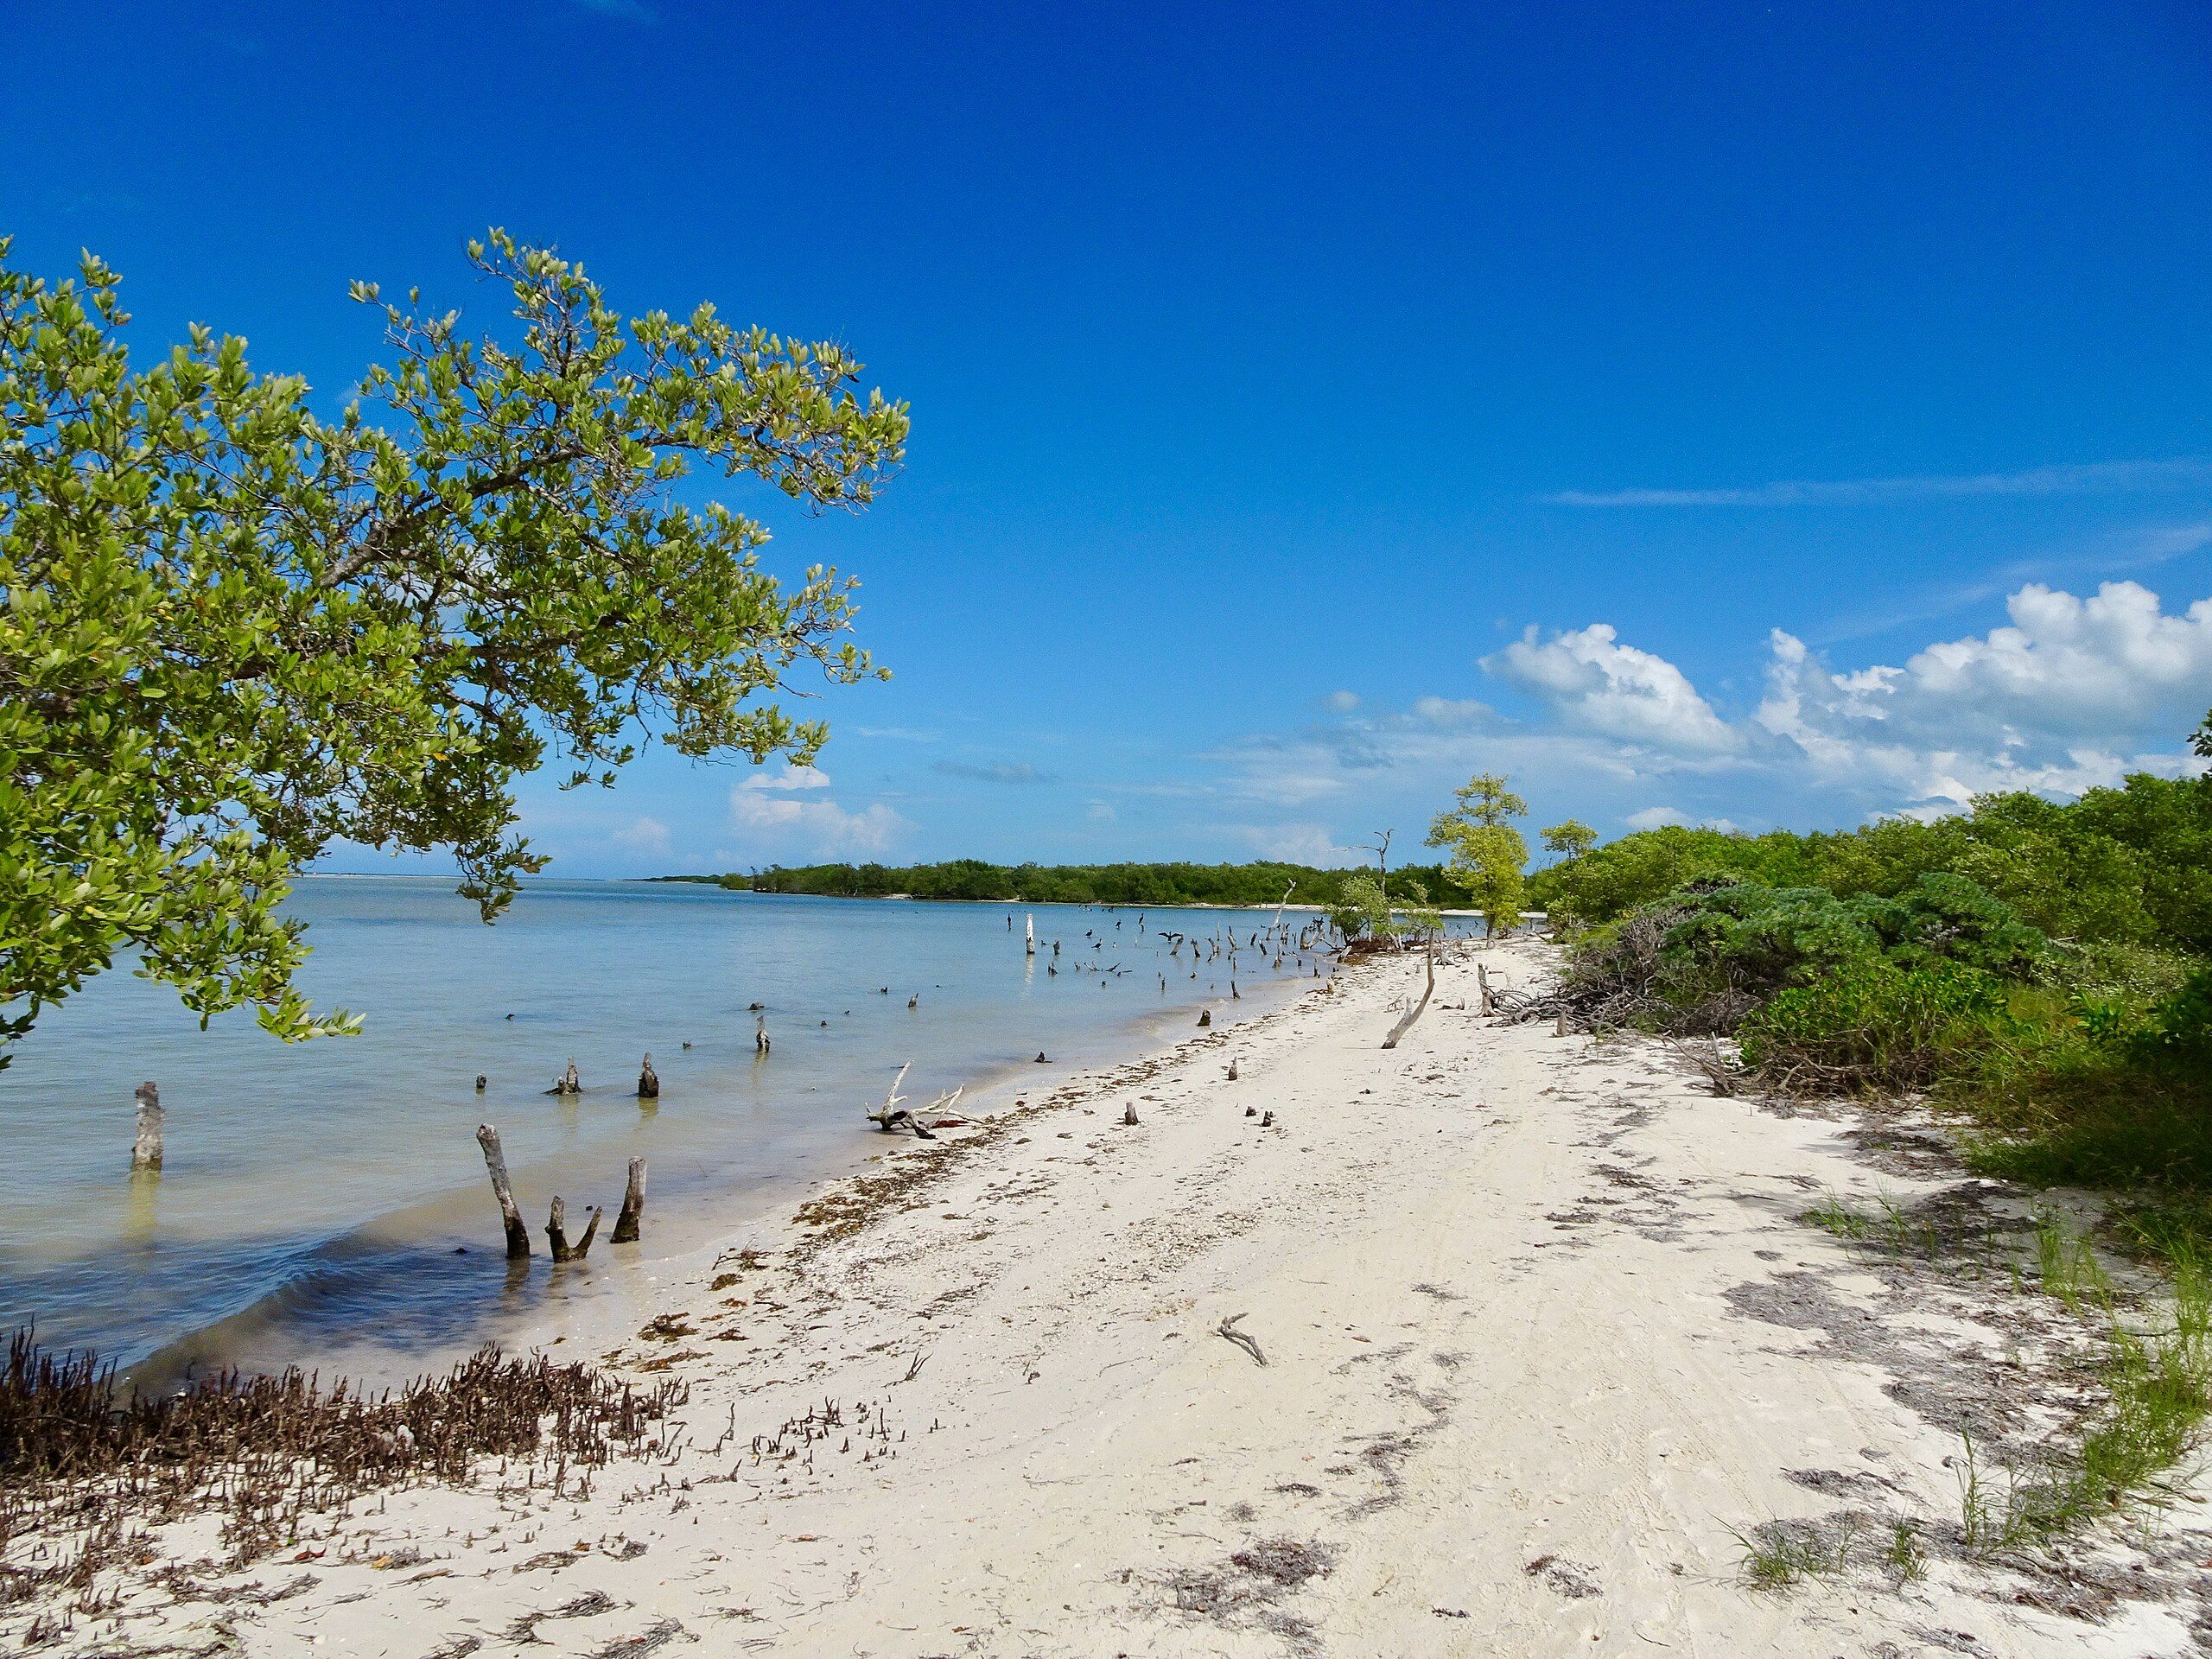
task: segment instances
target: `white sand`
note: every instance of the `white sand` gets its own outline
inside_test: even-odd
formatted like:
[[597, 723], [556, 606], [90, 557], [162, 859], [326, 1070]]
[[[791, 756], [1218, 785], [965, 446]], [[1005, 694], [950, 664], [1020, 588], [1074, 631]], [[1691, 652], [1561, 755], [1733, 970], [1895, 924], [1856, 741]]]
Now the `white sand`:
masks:
[[[1395, 1053], [1378, 1047], [1415, 968], [1370, 966], [1245, 1028], [1207, 1036], [963, 1140], [890, 1142], [884, 1168], [938, 1171], [859, 1230], [821, 1243], [819, 1228], [731, 1241], [768, 1255], [734, 1287], [671, 1287], [666, 1306], [697, 1330], [671, 1344], [628, 1340], [626, 1359], [690, 1350], [691, 1446], [664, 1466], [615, 1470], [587, 1502], [536, 1507], [474, 1493], [403, 1493], [312, 1567], [271, 1561], [226, 1582], [306, 1590], [269, 1603], [134, 1600], [118, 1645], [168, 1640], [257, 1655], [513, 1653], [512, 1621], [601, 1591], [611, 1611], [540, 1622], [534, 1654], [645, 1653], [613, 1644], [660, 1628], [668, 1654], [976, 1655], [2003, 1654], [2138, 1656], [2196, 1651], [2171, 1595], [2099, 1603], [2097, 1623], [2015, 1602], [2049, 1583], [1936, 1558], [1923, 1581], [1892, 1585], [1873, 1567], [1777, 1594], [1746, 1586], [1738, 1529], [1848, 1509], [1955, 1523], [1959, 1440], [1927, 1401], [1948, 1365], [2001, 1374], [2019, 1331], [1908, 1296], [1849, 1247], [1795, 1218], [1823, 1192], [1910, 1194], [1957, 1182], [1877, 1174], [1834, 1117], [1781, 1116], [1704, 1092], [1649, 1042], [1601, 1043], [1477, 1018], [1471, 964], [1447, 968], [1431, 1009]], [[754, 1465], [750, 1441], [829, 1399], [846, 1419], [806, 1459]], [[1513, 945], [1482, 957], [1518, 983], [1545, 971], [1541, 947]], [[855, 1427], [861, 1404], [889, 1413], [891, 1457]], [[1216, 1332], [1239, 1313], [1266, 1365]], [[378, 1570], [372, 1557], [408, 1546], [429, 1562]], [[2107, 1541], [2084, 1561], [2157, 1563]], [[1905, 1349], [1942, 1362], [1916, 1381]], [[98, 1650], [86, 1625], [64, 1648]]]

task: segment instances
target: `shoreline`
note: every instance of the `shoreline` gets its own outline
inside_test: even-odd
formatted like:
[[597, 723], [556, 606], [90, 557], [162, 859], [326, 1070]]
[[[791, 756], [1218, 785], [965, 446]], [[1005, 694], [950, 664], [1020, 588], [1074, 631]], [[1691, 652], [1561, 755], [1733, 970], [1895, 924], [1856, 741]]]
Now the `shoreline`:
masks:
[[[1366, 962], [1255, 1018], [1055, 1085], [970, 1131], [887, 1147], [863, 1171], [700, 1255], [634, 1332], [581, 1324], [547, 1344], [639, 1380], [688, 1383], [683, 1434], [663, 1459], [599, 1471], [588, 1497], [436, 1487], [391, 1491], [289, 1557], [222, 1572], [188, 1525], [162, 1535], [172, 1589], [125, 1586], [116, 1641], [200, 1644], [219, 1624], [242, 1653], [472, 1653], [519, 1627], [566, 1655], [695, 1638], [706, 1651], [1260, 1655], [1924, 1652], [2050, 1656], [2192, 1653], [2212, 1517], [2190, 1496], [2154, 1529], [2101, 1530], [2069, 1544], [2059, 1570], [1955, 1550], [1960, 1425], [1995, 1455], [2067, 1421], [2066, 1369], [2080, 1333], [1993, 1274], [1931, 1281], [1806, 1223], [1821, 1194], [1965, 1209], [1993, 1237], [2018, 1224], [2025, 1201], [1961, 1176], [1936, 1135], [1904, 1112], [1774, 1109], [1713, 1095], [1659, 1044], [1491, 1022], [1471, 1011], [1477, 963], [1516, 985], [1550, 972], [1548, 947], [1517, 942], [1453, 952], [1430, 1007], [1395, 1052], [1378, 1046], [1413, 982], [1409, 963]], [[1925, 1543], [1917, 1576], [1887, 1580], [1867, 1565], [1783, 1596], [1745, 1585], [1742, 1540], [1772, 1524], [1878, 1529], [1892, 1516]], [[0, 1613], [0, 1635], [18, 1637], [31, 1610]]]
[[[855, 1100], [849, 1146], [819, 1162], [728, 1188], [690, 1187], [648, 1205], [645, 1241], [619, 1257], [603, 1239], [585, 1263], [564, 1268], [548, 1282], [543, 1239], [535, 1236], [528, 1308], [455, 1313], [454, 1333], [403, 1351], [372, 1341], [374, 1313], [333, 1308], [323, 1335], [283, 1357], [256, 1358], [258, 1332], [306, 1293], [299, 1279], [287, 1281], [223, 1317], [183, 1332], [122, 1365], [126, 1381], [156, 1393], [252, 1357], [249, 1370], [270, 1375], [291, 1364], [373, 1389], [397, 1387], [461, 1361], [488, 1343], [517, 1355], [547, 1350], [552, 1344], [635, 1325], [665, 1285], [691, 1273], [729, 1236], [757, 1230], [834, 1186], [865, 1173], [886, 1138], [870, 1130]], [[1020, 1107], [1026, 1096], [1078, 1085], [1092, 1075], [1145, 1059], [1180, 1039], [1171, 1034], [1203, 1007], [1223, 1030], [1249, 1025], [1330, 976], [1319, 981], [1273, 978], [1253, 982], [1236, 1000], [1223, 995], [1127, 1015], [1093, 1034], [1106, 1053], [1043, 1065], [1007, 1058], [959, 1080], [963, 1107], [987, 1116]], [[453, 1216], [470, 1218], [461, 1248], [488, 1262], [497, 1258], [497, 1214], [479, 1169], [474, 1178], [334, 1231], [315, 1247], [315, 1254], [349, 1262], [381, 1252], [391, 1264], [367, 1271], [399, 1272], [409, 1249], [454, 1248]], [[401, 1218], [434, 1217], [435, 1223], [407, 1227]], [[531, 1173], [518, 1162], [518, 1181]]]

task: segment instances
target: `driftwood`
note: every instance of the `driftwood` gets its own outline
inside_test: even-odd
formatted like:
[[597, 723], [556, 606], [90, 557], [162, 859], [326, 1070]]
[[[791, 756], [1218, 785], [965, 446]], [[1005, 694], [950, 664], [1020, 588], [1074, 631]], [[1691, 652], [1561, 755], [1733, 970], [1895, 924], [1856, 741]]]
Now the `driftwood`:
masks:
[[133, 1171], [160, 1171], [163, 1162], [163, 1114], [156, 1084], [149, 1080], [143, 1083], [135, 1090], [136, 1129], [131, 1165]]
[[1432, 944], [1425, 950], [1426, 984], [1421, 998], [1393, 1027], [1381, 1046], [1387, 1050], [1394, 1049], [1425, 1009], [1433, 992], [1435, 984], [1433, 948]]
[[1198, 1027], [1204, 1028], [1211, 1027], [1211, 1010], [1202, 1009], [1197, 1021]]
[[648, 1051], [644, 1056], [638, 1084], [637, 1095], [641, 1099], [657, 1098], [660, 1091], [660, 1084], [653, 1066], [651, 1054]]
[[506, 1242], [506, 1254], [509, 1260], [526, 1260], [531, 1253], [528, 1230], [516, 1205], [498, 1131], [493, 1125], [480, 1124], [475, 1135], [482, 1148], [493, 1191], [502, 1214]]
[[[911, 1066], [910, 1061], [902, 1065], [888, 1090], [881, 1106], [866, 1116], [885, 1134], [905, 1128], [912, 1131], [919, 1140], [934, 1140], [930, 1123], [902, 1103], [906, 1098], [897, 1091]], [[947, 1094], [941, 1094], [929, 1110], [931, 1115], [950, 1108], [963, 1090], [957, 1089]]]
[[1268, 1364], [1255, 1338], [1236, 1328], [1240, 1322], [1249, 1316], [1241, 1313], [1224, 1319], [1217, 1328], [1217, 1333], [1243, 1349], [1262, 1368]]
[[596, 1205], [592, 1209], [587, 1227], [580, 1240], [572, 1247], [568, 1241], [565, 1229], [566, 1217], [564, 1198], [557, 1194], [552, 1198], [546, 1229], [553, 1260], [556, 1264], [583, 1260], [599, 1227], [601, 1211]]
[[1237, 1081], [1240, 1074], [1237, 1061], [1233, 1058], [1227, 1067], [1227, 1081]]
[[637, 1242], [640, 1236], [640, 1224], [645, 1199], [647, 1165], [644, 1158], [635, 1158], [629, 1160], [625, 1195], [611, 1235], [611, 1243], [620, 1243]]
[[580, 1075], [575, 1060], [571, 1057], [564, 1072], [553, 1087], [544, 1092], [550, 1095], [565, 1096], [581, 1094]]
[[485, 1092], [487, 1087], [488, 1079], [486, 1074], [480, 1073], [476, 1075], [474, 1088], [476, 1092], [480, 1093]]
[[1126, 1103], [1122, 1122], [1124, 1127], [1134, 1127], [1139, 1125], [1139, 1119], [1135, 1103]]

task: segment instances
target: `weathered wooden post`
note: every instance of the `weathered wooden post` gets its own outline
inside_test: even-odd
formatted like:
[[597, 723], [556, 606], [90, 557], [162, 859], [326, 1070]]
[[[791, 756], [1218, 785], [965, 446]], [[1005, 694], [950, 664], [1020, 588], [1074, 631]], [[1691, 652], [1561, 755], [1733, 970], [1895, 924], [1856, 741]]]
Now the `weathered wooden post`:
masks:
[[1025, 944], [1027, 956], [1033, 957], [1036, 954], [1036, 944], [1033, 924], [1033, 914], [1025, 913]]
[[1198, 1027], [1203, 1028], [1211, 1027], [1211, 1021], [1210, 1010], [1202, 1009], [1196, 1023]]
[[772, 1040], [766, 1031], [765, 1014], [756, 1014], [756, 1054], [766, 1055], [771, 1051]]
[[572, 1247], [567, 1238], [565, 1228], [566, 1217], [564, 1198], [556, 1194], [552, 1199], [546, 1229], [553, 1260], [556, 1264], [583, 1260], [596, 1232], [601, 1211], [594, 1206], [585, 1231], [578, 1243]]
[[659, 1081], [653, 1067], [651, 1053], [647, 1052], [644, 1056], [636, 1093], [640, 1099], [657, 1098], [660, 1091]]
[[647, 1166], [645, 1158], [636, 1158], [630, 1160], [624, 1198], [611, 1235], [611, 1242], [619, 1243], [637, 1242], [640, 1236], [640, 1224], [645, 1198]]
[[514, 1200], [499, 1133], [493, 1125], [480, 1124], [476, 1135], [483, 1151], [494, 1193], [501, 1211], [505, 1234], [507, 1258], [512, 1261], [527, 1259], [531, 1253], [528, 1231]]
[[1135, 1103], [1130, 1102], [1125, 1103], [1124, 1116], [1122, 1122], [1125, 1127], [1138, 1126], [1139, 1120]]
[[136, 1130], [131, 1166], [133, 1171], [160, 1171], [163, 1162], [163, 1114], [156, 1082], [149, 1080], [138, 1084], [135, 1093], [137, 1112]]
[[486, 1074], [480, 1073], [476, 1075], [474, 1085], [475, 1091], [480, 1094], [486, 1090], [488, 1079]]
[[575, 1060], [571, 1057], [563, 1075], [554, 1087], [544, 1092], [556, 1096], [573, 1096], [581, 1094], [580, 1075]]

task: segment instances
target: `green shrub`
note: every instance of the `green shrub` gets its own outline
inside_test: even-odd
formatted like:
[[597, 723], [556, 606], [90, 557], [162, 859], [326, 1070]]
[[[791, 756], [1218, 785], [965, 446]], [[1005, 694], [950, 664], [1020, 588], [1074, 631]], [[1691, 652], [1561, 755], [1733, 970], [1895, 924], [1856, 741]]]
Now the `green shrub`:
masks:
[[1783, 989], [1743, 1022], [1739, 1029], [1744, 1060], [1777, 1087], [1800, 1091], [1924, 1088], [1957, 1056], [1981, 1046], [2006, 1014], [2005, 987], [1999, 978], [1979, 969], [1934, 957], [1910, 967], [1881, 956], [1869, 956], [1808, 984]]

